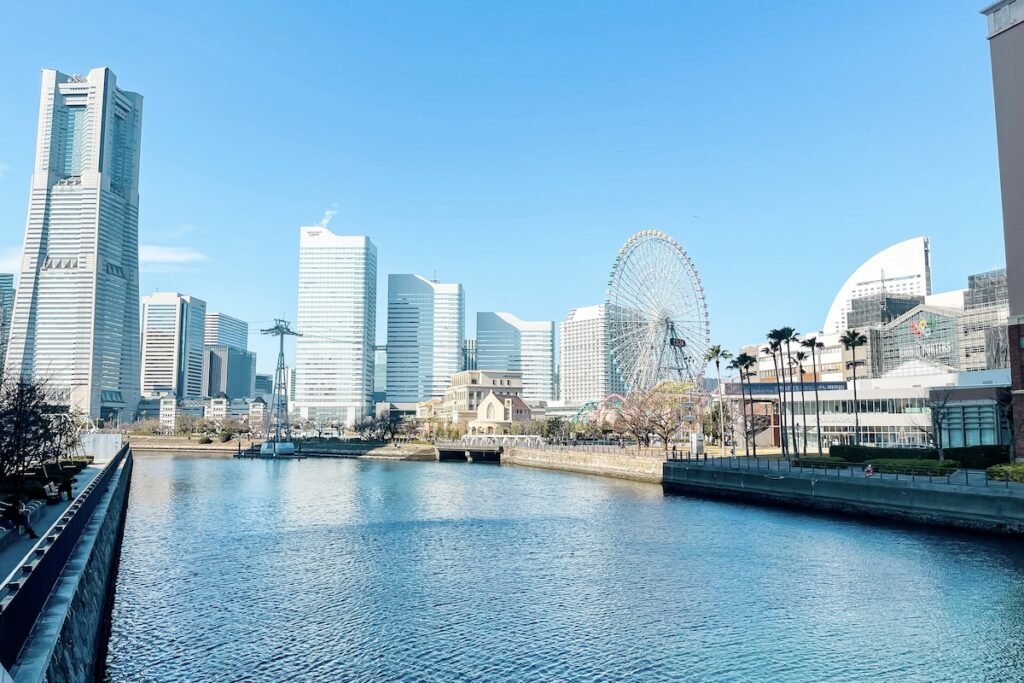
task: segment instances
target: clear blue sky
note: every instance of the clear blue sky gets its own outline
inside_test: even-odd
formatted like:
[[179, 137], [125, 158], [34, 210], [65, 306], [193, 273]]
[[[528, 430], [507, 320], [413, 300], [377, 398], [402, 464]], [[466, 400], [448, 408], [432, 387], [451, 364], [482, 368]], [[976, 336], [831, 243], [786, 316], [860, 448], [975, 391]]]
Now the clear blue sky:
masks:
[[[896, 241], [922, 234], [932, 237], [935, 290], [964, 287], [968, 273], [1004, 264], [990, 71], [982, 0], [839, 0], [832, 2], [542, 2], [113, 3], [73, 4], [5, 3], [0, 10], [0, 249], [8, 269], [22, 239], [33, 154], [41, 67], [79, 74], [102, 64], [114, 69], [121, 87], [144, 94], [140, 232], [144, 252], [140, 290], [177, 290], [207, 299], [210, 307], [254, 322], [295, 315], [298, 230], [337, 203], [334, 232], [371, 235], [379, 255], [378, 339], [384, 342], [386, 273], [415, 272], [465, 284], [469, 331], [479, 310], [507, 310], [525, 319], [562, 319], [570, 307], [601, 302], [617, 248], [637, 229], [659, 228], [679, 239], [698, 265], [707, 292], [713, 340], [733, 349], [782, 324], [817, 330], [840, 283], [868, 256]], [[273, 343], [251, 334], [262, 371], [274, 364]]]

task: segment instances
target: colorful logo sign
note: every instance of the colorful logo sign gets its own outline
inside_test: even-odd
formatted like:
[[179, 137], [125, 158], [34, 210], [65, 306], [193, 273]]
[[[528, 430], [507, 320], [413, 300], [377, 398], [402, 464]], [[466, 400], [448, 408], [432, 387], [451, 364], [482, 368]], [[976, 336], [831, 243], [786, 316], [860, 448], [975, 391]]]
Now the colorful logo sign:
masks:
[[909, 323], [912, 333], [918, 337], [930, 337], [934, 323], [931, 319], [922, 319], [917, 321], [913, 321]]

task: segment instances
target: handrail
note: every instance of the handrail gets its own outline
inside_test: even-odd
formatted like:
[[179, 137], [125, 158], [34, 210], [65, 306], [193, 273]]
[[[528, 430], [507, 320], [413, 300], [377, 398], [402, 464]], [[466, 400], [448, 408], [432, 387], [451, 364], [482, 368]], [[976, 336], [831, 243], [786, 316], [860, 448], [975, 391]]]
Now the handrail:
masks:
[[130, 445], [126, 444], [104, 468], [80, 493], [0, 585], [0, 665], [11, 670], [69, 558], [99, 502], [107, 490], [114, 473], [131, 454]]
[[830, 466], [810, 467], [792, 463], [783, 456], [754, 457], [740, 456], [719, 458], [715, 457], [702, 458], [684, 453], [677, 457], [666, 459], [667, 463], [692, 464], [703, 467], [764, 472], [785, 472], [791, 475], [848, 479], [861, 478], [870, 481], [898, 481], [913, 484], [921, 483], [938, 484], [964, 490], [997, 489], [1015, 497], [1024, 496], [1024, 485], [988, 479], [984, 470], [979, 471], [967, 468], [951, 469], [942, 474], [937, 474], [938, 467], [930, 473], [915, 469], [907, 470], [898, 466], [887, 466], [877, 469], [869, 477], [862, 468], [868, 463], [849, 463]]

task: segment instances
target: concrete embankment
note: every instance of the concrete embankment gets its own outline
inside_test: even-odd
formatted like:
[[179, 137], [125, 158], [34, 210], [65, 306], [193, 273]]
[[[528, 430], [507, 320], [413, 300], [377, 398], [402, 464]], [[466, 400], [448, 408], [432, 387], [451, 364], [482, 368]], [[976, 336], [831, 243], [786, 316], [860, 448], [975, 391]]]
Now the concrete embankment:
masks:
[[[132, 458], [129, 450], [126, 456], [111, 463], [109, 476], [103, 484], [104, 474], [96, 476], [96, 491], [84, 493], [71, 505], [79, 510], [73, 516], [58, 521], [41, 542], [46, 548], [26, 559], [26, 565], [34, 566], [16, 581], [15, 598], [10, 597], [11, 583], [6, 586], [9, 593], [4, 606], [15, 611], [22, 620], [33, 619], [34, 625], [9, 673], [16, 683], [43, 681], [85, 681], [99, 678], [105, 658], [110, 616], [126, 515], [132, 470]], [[95, 502], [83, 499], [87, 494], [96, 496]], [[70, 547], [70, 553], [64, 558], [64, 547]], [[13, 604], [21, 597], [24, 604]], [[81, 524], [76, 518], [83, 515]], [[64, 534], [72, 534], [65, 541]]]
[[1012, 489], [970, 487], [917, 481], [868, 479], [863, 477], [848, 478], [818, 474], [814, 472], [781, 472], [749, 471], [684, 462], [664, 462], [664, 490], [715, 497], [737, 499], [943, 526], [1017, 535], [1024, 533], [1024, 495]]
[[501, 464], [506, 465], [514, 465], [589, 474], [652, 483], [661, 483], [663, 475], [663, 458], [649, 455], [632, 455], [628, 450], [617, 452], [593, 452], [580, 449], [532, 449], [512, 446], [501, 454]]

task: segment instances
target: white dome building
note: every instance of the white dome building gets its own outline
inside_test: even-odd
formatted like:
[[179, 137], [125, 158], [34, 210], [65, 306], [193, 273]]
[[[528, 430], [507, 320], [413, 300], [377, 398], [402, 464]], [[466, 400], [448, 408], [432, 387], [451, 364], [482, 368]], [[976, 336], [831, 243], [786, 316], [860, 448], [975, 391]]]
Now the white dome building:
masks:
[[927, 237], [917, 237], [891, 246], [875, 255], [862, 264], [846, 281], [837, 294], [830, 308], [822, 330], [825, 335], [840, 334], [847, 328], [847, 318], [851, 308], [851, 300], [884, 292], [896, 296], [927, 296], [931, 294], [930, 246]]

